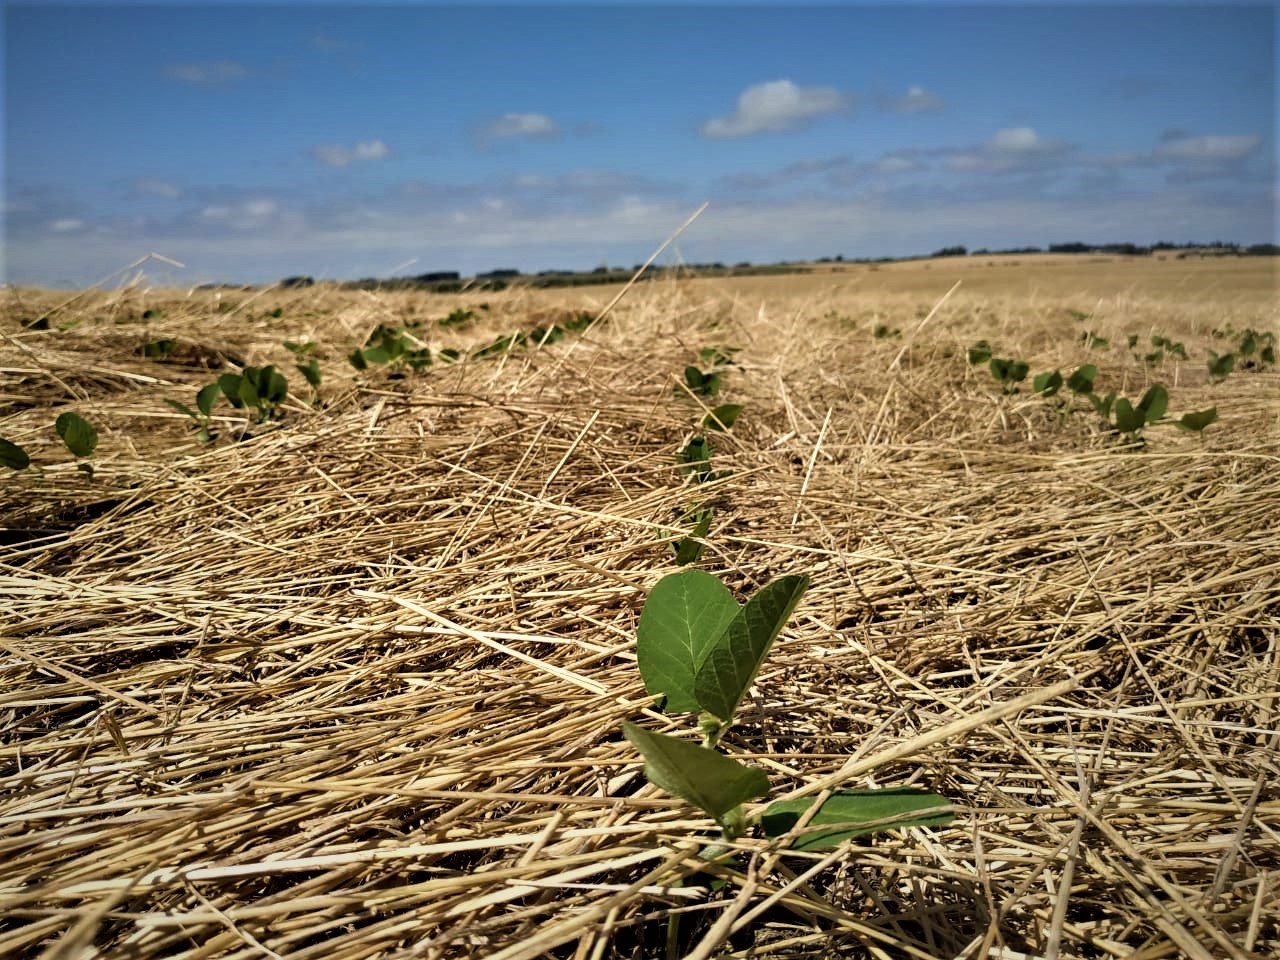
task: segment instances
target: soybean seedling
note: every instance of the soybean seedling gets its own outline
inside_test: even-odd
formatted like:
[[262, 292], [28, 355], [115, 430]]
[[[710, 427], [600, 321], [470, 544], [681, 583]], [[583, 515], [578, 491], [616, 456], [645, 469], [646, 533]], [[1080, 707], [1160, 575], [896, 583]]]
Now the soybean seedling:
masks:
[[30, 464], [30, 458], [25, 449], [9, 440], [4, 438], [0, 438], [0, 465], [18, 471], [26, 469]]
[[1018, 389], [1017, 384], [1026, 379], [1030, 369], [1029, 364], [1025, 361], [1012, 359], [992, 357], [989, 362], [989, 368], [994, 379], [1001, 383], [1003, 393], [1008, 394], [1016, 393]]
[[253, 408], [256, 412], [256, 422], [261, 423], [273, 418], [288, 394], [287, 380], [271, 365], [262, 368], [245, 367], [240, 374], [227, 373], [219, 377], [217, 382], [224, 396], [235, 409]]
[[200, 389], [196, 396], [196, 406], [195, 410], [181, 402], [166, 398], [166, 403], [179, 412], [191, 418], [198, 428], [197, 439], [203, 443], [212, 442], [216, 437], [211, 426], [212, 408], [221, 392], [221, 386], [217, 381]]
[[[637, 663], [646, 688], [669, 714], [697, 712], [701, 743], [651, 731], [624, 721], [624, 734], [642, 755], [646, 776], [652, 783], [706, 812], [720, 827], [722, 842], [703, 851], [704, 859], [717, 860], [728, 853], [724, 846], [758, 825], [768, 837], [781, 838], [793, 850], [826, 850], [852, 837], [891, 827], [943, 824], [953, 819], [944, 797], [914, 789], [836, 791], [815, 810], [811, 797], [777, 801], [749, 820], [742, 805], [765, 796], [770, 785], [764, 771], [715, 751], [782, 629], [809, 587], [808, 575], [785, 576], [766, 585], [740, 606], [719, 578], [698, 569], [688, 569], [663, 577], [649, 593], [637, 626]], [[674, 914], [668, 940], [668, 957], [674, 957], [677, 940]], [[809, 828], [793, 836], [801, 817], [808, 818]]]
[[87, 420], [72, 412], [64, 412], [55, 420], [55, 431], [69, 451], [82, 462], [77, 462], [77, 468], [92, 479], [94, 470], [92, 464], [85, 461], [91, 457], [99, 439], [95, 429]]

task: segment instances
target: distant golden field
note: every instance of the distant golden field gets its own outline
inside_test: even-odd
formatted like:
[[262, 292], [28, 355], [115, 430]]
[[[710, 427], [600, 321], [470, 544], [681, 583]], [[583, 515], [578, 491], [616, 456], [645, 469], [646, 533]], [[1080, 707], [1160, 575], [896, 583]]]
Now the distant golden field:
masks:
[[[638, 282], [603, 316], [621, 286], [448, 295], [336, 289], [161, 290], [139, 283], [80, 293], [8, 288], [0, 325], [0, 432], [31, 464], [0, 470], [0, 949], [2, 957], [605, 958], [1272, 957], [1280, 948], [1280, 374], [1263, 352], [1280, 334], [1276, 258], [1174, 258], [1033, 255], [814, 267], [798, 275]], [[653, 584], [679, 568], [678, 555], [723, 581], [738, 601], [785, 574], [812, 578], [720, 747], [769, 779], [766, 802], [833, 789], [920, 787], [950, 801], [951, 822], [881, 828], [814, 852], [750, 828], [713, 862], [699, 856], [719, 833], [702, 810], [650, 783], [622, 724], [689, 737], [693, 717], [663, 714], [636, 672], [636, 624]], [[65, 413], [91, 424], [97, 443], [78, 457], [54, 426]], [[706, 416], [724, 403], [742, 406], [730, 430], [709, 429]], [[1026, 375], [997, 381], [990, 361], [1026, 361]], [[1152, 419], [1122, 430], [1121, 401]], [[1033, 383], [1057, 370], [1063, 385], [1040, 396]]]

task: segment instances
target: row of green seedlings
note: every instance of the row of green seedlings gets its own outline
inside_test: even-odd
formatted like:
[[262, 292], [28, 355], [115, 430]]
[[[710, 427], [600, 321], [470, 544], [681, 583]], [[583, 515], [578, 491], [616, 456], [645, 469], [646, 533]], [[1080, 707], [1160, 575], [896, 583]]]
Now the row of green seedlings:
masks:
[[[87, 420], [73, 412], [64, 412], [57, 417], [54, 424], [54, 430], [67, 449], [77, 460], [77, 468], [92, 480], [94, 470], [91, 459], [99, 439], [97, 431]], [[30, 465], [30, 456], [23, 447], [5, 438], [0, 438], [0, 466], [19, 471], [27, 469]]]
[[[1057, 369], [1037, 374], [1032, 381], [1032, 391], [1047, 399], [1054, 398], [1059, 422], [1064, 424], [1073, 413], [1084, 408], [1074, 406], [1062, 391], [1086, 400], [1108, 429], [1128, 443], [1143, 444], [1142, 432], [1147, 426], [1161, 422], [1169, 422], [1179, 429], [1200, 434], [1217, 420], [1217, 407], [1186, 413], [1176, 420], [1166, 418], [1169, 396], [1166, 388], [1159, 384], [1153, 385], [1135, 402], [1113, 390], [1102, 396], [1093, 390], [1098, 371], [1095, 364], [1084, 364], [1066, 377]], [[987, 363], [993, 379], [1000, 383], [1003, 394], [1015, 394], [1030, 372], [1030, 365], [1024, 360], [995, 357], [988, 341], [981, 339], [967, 350], [970, 365]]]
[[[375, 365], [390, 369], [393, 377], [405, 376], [405, 369], [419, 372], [431, 366], [434, 362], [453, 363], [463, 359], [463, 352], [451, 347], [433, 352], [419, 337], [421, 325], [394, 326], [379, 324], [362, 347], [351, 352], [346, 359], [358, 371], [364, 371]], [[558, 342], [571, 333], [582, 333], [596, 321], [593, 314], [584, 312], [562, 324], [554, 323], [548, 326], [538, 326], [498, 337], [493, 341], [470, 352], [473, 360], [507, 353], [520, 348], [542, 346]], [[472, 310], [458, 309], [439, 322], [442, 326], [454, 326], [467, 323], [476, 317]]]
[[[167, 400], [170, 406], [192, 419], [200, 442], [213, 442], [217, 435], [213, 428], [213, 409], [219, 397], [225, 397], [233, 408], [253, 410], [257, 424], [276, 418], [281, 405], [288, 395], [287, 379], [273, 366], [263, 368], [247, 367], [239, 374], [225, 374], [197, 392], [194, 408], [178, 401]], [[348, 355], [348, 362], [359, 372], [376, 365], [387, 368], [391, 378], [404, 377], [407, 371], [420, 372], [433, 364], [432, 351], [414, 334], [421, 331], [421, 324], [410, 324], [407, 328], [379, 324], [363, 345]], [[568, 332], [580, 332], [591, 324], [593, 316], [584, 313], [565, 324], [516, 332], [472, 352], [475, 359], [523, 346], [557, 342]], [[285, 341], [284, 346], [297, 358], [296, 368], [311, 388], [310, 403], [316, 404], [322, 375], [315, 353], [319, 345], [313, 341], [301, 342]], [[442, 326], [461, 326], [477, 317], [473, 310], [459, 308], [436, 322]], [[462, 358], [461, 351], [445, 349], [435, 353], [435, 360], [451, 363]]]
[[[831, 849], [852, 838], [885, 829], [944, 825], [954, 818], [946, 798], [926, 790], [909, 787], [873, 789], [834, 789], [818, 797], [803, 795], [775, 801], [749, 815], [744, 805], [767, 796], [770, 786], [765, 771], [717, 751], [775, 641], [810, 584], [808, 575], [787, 575], [763, 586], [741, 606], [717, 576], [691, 567], [664, 577], [650, 590], [637, 625], [637, 665], [647, 692], [655, 698], [654, 706], [668, 714], [697, 714], [696, 729], [700, 741], [653, 731], [624, 720], [624, 734], [642, 756], [648, 781], [705, 812], [719, 828], [719, 836], [706, 836], [697, 865], [680, 881], [723, 887], [726, 870], [742, 871], [735, 852], [735, 841], [753, 831], [775, 841], [777, 849], [810, 853]], [[691, 946], [681, 935], [679, 911], [667, 916], [666, 960], [675, 960]]]
[[[700, 429], [704, 432], [694, 435], [677, 455], [678, 471], [700, 485], [728, 476], [731, 472], [714, 470], [711, 463], [714, 450], [707, 433], [730, 431], [744, 408], [740, 404], [724, 403], [710, 409], [700, 421]], [[711, 368], [705, 371], [695, 364], [685, 367], [682, 383], [673, 388], [676, 396], [684, 399], [711, 400], [719, 396], [723, 381], [723, 369], [734, 365], [733, 356], [738, 349], [730, 347], [710, 347], [699, 350], [699, 361]], [[702, 500], [676, 510], [678, 521], [681, 525], [693, 524], [690, 534], [671, 544], [677, 563], [684, 565], [695, 563], [700, 559], [704, 548], [703, 539], [709, 531], [715, 515], [714, 507]]]
[[[1229, 326], [1213, 329], [1212, 336], [1218, 340], [1235, 340], [1234, 349], [1222, 354], [1209, 350], [1206, 362], [1210, 379], [1214, 382], [1221, 382], [1237, 369], [1244, 371], [1262, 371], [1274, 366], [1276, 362], [1275, 334], [1270, 331], [1259, 331], [1249, 328], [1237, 330]], [[1169, 357], [1186, 361], [1190, 358], [1184, 344], [1160, 335], [1151, 335], [1150, 340], [1151, 350], [1146, 352], [1137, 349], [1140, 338], [1137, 334], [1129, 334], [1126, 339], [1133, 358], [1151, 366], [1159, 365]], [[1109, 340], [1091, 331], [1083, 331], [1078, 338], [1081, 343], [1092, 349], [1107, 349], [1110, 344]]]

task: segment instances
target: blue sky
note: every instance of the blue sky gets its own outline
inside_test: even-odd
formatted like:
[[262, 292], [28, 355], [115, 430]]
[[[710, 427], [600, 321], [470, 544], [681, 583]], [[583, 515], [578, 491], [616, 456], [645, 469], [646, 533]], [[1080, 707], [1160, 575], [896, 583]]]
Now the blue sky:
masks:
[[82, 286], [152, 250], [187, 264], [165, 275], [175, 282], [262, 282], [293, 274], [347, 278], [453, 270], [587, 268], [640, 262], [705, 199], [712, 205], [677, 243], [685, 262], [910, 255], [954, 244], [992, 248], [1071, 241], [1276, 241], [1277, 8], [1274, 3], [1048, 4], [1028, 3], [783, 6], [752, 4], [414, 5], [292, 4], [5, 4], [3, 21], [5, 279]]

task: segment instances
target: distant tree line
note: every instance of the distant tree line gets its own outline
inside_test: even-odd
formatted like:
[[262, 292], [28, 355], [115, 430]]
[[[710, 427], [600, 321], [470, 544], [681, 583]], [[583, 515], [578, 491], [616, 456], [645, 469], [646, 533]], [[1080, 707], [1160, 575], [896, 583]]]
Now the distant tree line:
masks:
[[[628, 281], [643, 265], [637, 264], [630, 268], [602, 265], [587, 271], [564, 269], [546, 269], [527, 275], [514, 268], [497, 268], [466, 277], [457, 271], [435, 271], [409, 277], [371, 278], [341, 282], [340, 286], [348, 289], [389, 290], [418, 289], [441, 293], [456, 293], [464, 290], [495, 291], [514, 285], [531, 288], [570, 287]], [[840, 254], [817, 258], [816, 263], [880, 264], [931, 258], [1049, 253], [1139, 256], [1176, 251], [1179, 258], [1190, 256], [1280, 256], [1280, 244], [1263, 243], [1246, 246], [1227, 241], [1174, 243], [1162, 241], [1152, 244], [1063, 242], [1050, 244], [1046, 247], [1024, 246], [996, 249], [981, 248], [970, 251], [963, 245], [947, 246], [921, 256], [865, 258], [847, 258]], [[712, 277], [802, 273], [812, 265], [808, 261], [761, 264], [742, 261], [729, 266], [720, 262], [661, 266], [652, 264], [639, 278], [643, 281], [672, 276], [693, 277]], [[318, 282], [311, 276], [291, 276], [278, 281], [282, 288], [306, 288]], [[243, 285], [209, 283], [200, 286], [207, 289], [238, 287]]]

